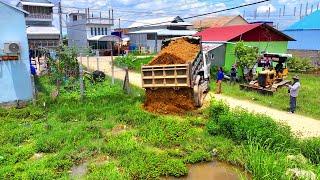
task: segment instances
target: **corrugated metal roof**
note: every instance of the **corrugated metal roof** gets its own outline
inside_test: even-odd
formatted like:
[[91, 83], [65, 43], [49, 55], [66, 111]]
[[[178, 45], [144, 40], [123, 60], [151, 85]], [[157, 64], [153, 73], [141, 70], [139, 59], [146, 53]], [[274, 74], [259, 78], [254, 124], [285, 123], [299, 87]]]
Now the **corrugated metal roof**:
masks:
[[295, 40], [285, 34], [265, 24], [258, 23], [256, 24], [249, 24], [243, 25], [227, 26], [221, 27], [209, 28], [196, 34], [196, 36], [200, 36], [202, 37], [202, 41], [235, 41], [243, 40], [250, 41], [268, 41], [273, 40], [273, 41], [277, 40], [282, 41], [290, 41]]
[[239, 36], [244, 33], [249, 31], [261, 25], [262, 24], [246, 24], [248, 25], [243, 25], [229, 26], [221, 27], [209, 28], [196, 34], [196, 36], [202, 36], [202, 40], [205, 41], [228, 41], [234, 38]]
[[307, 16], [306, 16], [302, 19], [294, 24], [285, 30], [299, 30], [316, 29], [320, 29], [320, 10], [318, 10]]
[[117, 36], [113, 35], [96, 35], [98, 36], [94, 36], [87, 39], [90, 41], [115, 41], [113, 42], [121, 41], [121, 38]]
[[176, 36], [193, 35], [197, 33], [197, 32], [193, 30], [177, 30], [161, 29], [153, 29], [149, 30], [144, 30], [129, 32], [129, 34], [144, 34], [153, 33], [157, 33], [157, 35], [171, 35]]
[[[246, 22], [246, 20], [241, 17], [243, 16], [238, 15], [236, 16], [222, 16], [212, 17], [204, 18], [199, 20], [193, 21], [192, 25], [193, 23], [194, 28], [198, 29], [203, 28], [216, 27], [220, 27], [225, 26], [231, 21], [239, 17], [243, 19], [243, 22]], [[247, 23], [241, 23], [242, 24], [249, 24]], [[237, 25], [240, 25], [240, 22], [239, 24]], [[236, 25], [235, 23], [234, 25]]]
[[[178, 16], [173, 16], [171, 17], [165, 17], [152, 19], [138, 20], [129, 26], [129, 28], [141, 27], [146, 26], [152, 26], [169, 25], [178, 25], [191, 26], [192, 24], [188, 22], [183, 22], [183, 20]], [[173, 22], [177, 20], [179, 21], [174, 23]]]

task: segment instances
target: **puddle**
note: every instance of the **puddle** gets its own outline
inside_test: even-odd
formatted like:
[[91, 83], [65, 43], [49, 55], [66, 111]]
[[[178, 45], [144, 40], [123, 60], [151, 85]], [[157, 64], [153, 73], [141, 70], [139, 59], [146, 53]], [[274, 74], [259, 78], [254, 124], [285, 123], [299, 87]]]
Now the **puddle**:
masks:
[[188, 176], [178, 178], [172, 177], [167, 177], [161, 179], [163, 180], [234, 180], [251, 179], [250, 175], [249, 174], [242, 171], [241, 169], [231, 165], [225, 163], [217, 162], [211, 162], [207, 163], [201, 163], [188, 166], [189, 170], [188, 172]]

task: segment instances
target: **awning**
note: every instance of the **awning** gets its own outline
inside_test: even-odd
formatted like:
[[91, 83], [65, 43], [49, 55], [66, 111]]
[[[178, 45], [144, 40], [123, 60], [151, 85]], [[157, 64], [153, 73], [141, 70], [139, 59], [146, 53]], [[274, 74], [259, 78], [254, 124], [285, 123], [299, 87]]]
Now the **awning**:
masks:
[[150, 30], [144, 30], [129, 32], [129, 34], [156, 34], [162, 36], [160, 35], [165, 36], [180, 36], [193, 35], [197, 33], [197, 31], [191, 30], [177, 30], [161, 29], [152, 29]]
[[87, 39], [89, 41], [108, 41], [117, 42], [121, 41], [121, 38], [117, 36], [111, 35], [96, 35], [98, 36], [94, 36]]
[[223, 45], [223, 43], [202, 43], [202, 46], [203, 52], [208, 52], [219, 47]]
[[59, 30], [54, 27], [47, 27], [35, 26], [31, 26], [26, 28], [28, 29], [26, 30], [28, 35], [60, 35], [60, 34]]
[[31, 2], [20, 1], [20, 2], [22, 5], [33, 6], [49, 7], [54, 7], [54, 4], [50, 3], [45, 3]]

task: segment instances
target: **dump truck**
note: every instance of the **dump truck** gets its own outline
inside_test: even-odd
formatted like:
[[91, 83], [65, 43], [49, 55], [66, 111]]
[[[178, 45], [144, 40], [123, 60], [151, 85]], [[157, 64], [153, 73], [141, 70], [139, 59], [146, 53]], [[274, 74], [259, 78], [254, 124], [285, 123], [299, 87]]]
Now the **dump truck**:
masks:
[[[206, 60], [205, 56], [202, 51], [201, 44], [201, 37], [185, 36], [183, 37], [175, 38], [171, 38], [163, 41], [161, 48], [162, 50], [167, 47], [170, 46], [173, 41], [177, 41], [182, 38], [192, 44], [195, 44], [199, 46], [199, 49], [194, 59], [185, 60], [186, 63], [180, 64], [166, 64], [146, 65], [141, 68], [142, 87], [148, 90], [156, 90], [160, 88], [171, 88], [177, 90], [185, 88], [192, 90], [194, 103], [196, 107], [201, 107], [206, 93], [209, 89], [210, 73], [210, 62]], [[169, 54], [168, 56], [175, 56]], [[170, 57], [167, 58], [170, 59]]]
[[257, 62], [256, 67], [256, 75], [257, 75], [256, 79], [248, 83], [250, 84], [240, 84], [240, 88], [244, 90], [252, 90], [257, 91], [263, 94], [273, 95], [273, 93], [277, 91], [279, 87], [280, 88], [292, 82], [290, 81], [285, 79], [288, 75], [288, 71], [287, 64], [288, 58], [292, 57], [292, 55], [290, 54], [272, 53], [263, 53]]

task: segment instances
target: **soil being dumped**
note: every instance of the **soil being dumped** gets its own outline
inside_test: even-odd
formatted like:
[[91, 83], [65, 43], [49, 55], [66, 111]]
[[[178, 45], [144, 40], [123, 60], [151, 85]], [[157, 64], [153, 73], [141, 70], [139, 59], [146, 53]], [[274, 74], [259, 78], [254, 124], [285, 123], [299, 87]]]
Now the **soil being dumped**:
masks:
[[199, 45], [190, 43], [186, 40], [182, 38], [171, 42], [170, 43], [167, 47], [163, 48], [159, 54], [148, 64], [151, 65], [159, 65], [178, 64], [184, 64], [193, 61], [199, 53], [200, 49]]
[[160, 88], [155, 90], [147, 89], [146, 92], [146, 100], [144, 105], [145, 109], [151, 112], [153, 112], [163, 114], [180, 114], [195, 109], [195, 107], [193, 99], [193, 92], [191, 88], [184, 88], [177, 90], [172, 89], [174, 88]]
[[[172, 88], [158, 88], [154, 90], [146, 89], [146, 98], [145, 102], [144, 107], [147, 111], [163, 114], [181, 114], [191, 110], [195, 110], [195, 106], [193, 98], [193, 90], [187, 87], [176, 90]], [[180, 39], [171, 42], [168, 46], [162, 49], [160, 53], [148, 64], [151, 65], [157, 65], [180, 64], [184, 64], [193, 61], [197, 56], [200, 50], [199, 45], [190, 43], [184, 39]]]

